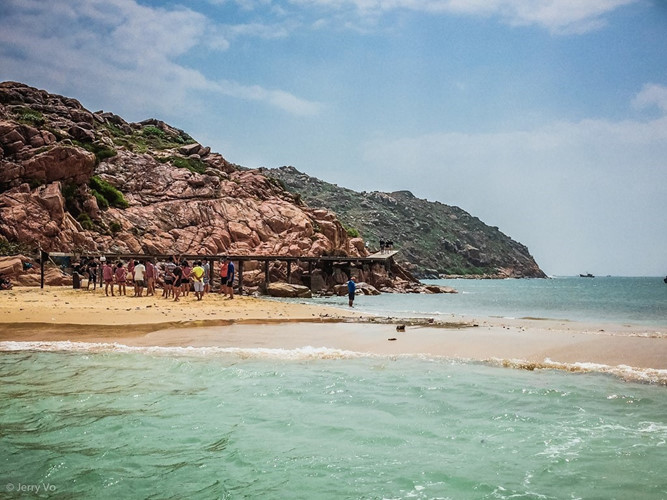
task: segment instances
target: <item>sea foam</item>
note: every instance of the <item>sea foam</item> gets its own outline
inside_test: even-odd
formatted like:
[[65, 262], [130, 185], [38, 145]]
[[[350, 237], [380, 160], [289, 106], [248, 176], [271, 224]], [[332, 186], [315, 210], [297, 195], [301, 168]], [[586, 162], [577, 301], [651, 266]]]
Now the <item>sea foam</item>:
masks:
[[[291, 349], [277, 348], [248, 348], [207, 346], [130, 346], [118, 343], [97, 343], [62, 341], [5, 341], [0, 343], [0, 352], [33, 351], [102, 353], [131, 353], [151, 355], [211, 357], [231, 355], [243, 359], [307, 360], [376, 358], [389, 359], [412, 358], [427, 361], [441, 361], [475, 363], [480, 361], [423, 354], [375, 354], [324, 347], [305, 346]], [[559, 370], [578, 373], [600, 373], [612, 375], [627, 381], [667, 386], [667, 369], [640, 368], [623, 365], [616, 366], [586, 362], [566, 363], [554, 361], [548, 358], [541, 362], [535, 362], [517, 359], [490, 358], [482, 362], [490, 365], [531, 371], [540, 370]]]

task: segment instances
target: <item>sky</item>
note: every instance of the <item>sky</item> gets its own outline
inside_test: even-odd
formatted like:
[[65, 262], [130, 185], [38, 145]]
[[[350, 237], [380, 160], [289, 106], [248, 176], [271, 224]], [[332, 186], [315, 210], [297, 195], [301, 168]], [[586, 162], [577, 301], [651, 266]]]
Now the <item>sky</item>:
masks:
[[459, 207], [527, 246], [541, 268], [549, 275], [592, 273], [597, 275], [660, 276], [667, 275], [667, 2], [660, 0], [203, 0], [177, 1], [120, 0], [1, 0], [0, 5], [0, 81], [12, 80], [77, 99], [88, 109], [110, 111], [132, 122], [154, 117], [182, 129], [232, 162], [247, 167], [276, 167], [290, 165], [314, 177], [358, 191], [410, 191], [418, 197]]

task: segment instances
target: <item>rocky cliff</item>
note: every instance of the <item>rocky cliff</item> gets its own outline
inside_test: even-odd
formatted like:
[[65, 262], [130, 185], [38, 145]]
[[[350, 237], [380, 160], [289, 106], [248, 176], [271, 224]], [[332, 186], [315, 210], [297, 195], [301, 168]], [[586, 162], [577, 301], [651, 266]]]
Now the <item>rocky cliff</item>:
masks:
[[44, 250], [66, 252], [169, 253], [300, 255], [318, 256], [331, 253], [355, 256], [366, 255], [363, 240], [350, 237], [332, 211], [307, 207], [277, 182], [256, 171], [238, 167], [199, 143], [184, 132], [157, 120], [129, 123], [110, 112], [90, 112], [74, 99], [59, 96], [15, 82], [0, 83], [0, 244], [28, 251], [40, 245]]
[[[435, 203], [437, 210], [407, 193], [379, 193], [361, 194], [336, 188], [288, 168], [266, 174], [265, 169], [250, 170], [231, 163], [182, 131], [154, 118], [133, 124], [110, 112], [90, 112], [77, 101], [11, 81], [0, 84], [0, 254], [33, 254], [38, 246], [49, 252], [235, 255], [317, 256], [328, 255], [359, 257], [369, 254], [366, 244], [351, 227], [355, 227], [372, 240], [393, 237], [405, 261], [415, 261], [417, 270], [450, 271], [487, 270], [512, 276], [537, 276], [541, 272], [523, 247], [506, 237], [481, 238], [487, 227], [461, 210]], [[305, 276], [305, 269], [292, 270], [292, 280], [314, 283], [331, 290], [352, 272], [360, 280], [387, 291], [439, 292], [419, 285], [407, 269], [394, 264], [389, 268], [378, 266], [343, 269], [339, 266], [327, 273], [317, 270], [318, 275]], [[262, 271], [247, 266], [246, 282], [261, 281]], [[286, 279], [286, 270], [277, 263], [271, 270], [272, 279]], [[331, 209], [341, 212], [346, 228]], [[435, 260], [424, 257], [431, 250]]]
[[460, 208], [416, 198], [409, 190], [390, 193], [378, 192], [358, 192], [325, 182], [302, 173], [292, 167], [267, 170], [266, 174], [277, 179], [311, 206], [326, 208], [335, 212], [351, 234], [359, 234], [376, 250], [380, 240], [389, 240], [393, 242], [405, 267], [412, 270], [416, 276], [424, 278], [436, 278], [443, 275], [453, 275], [497, 277], [546, 277], [525, 246], [513, 240], [494, 227], [490, 227]]

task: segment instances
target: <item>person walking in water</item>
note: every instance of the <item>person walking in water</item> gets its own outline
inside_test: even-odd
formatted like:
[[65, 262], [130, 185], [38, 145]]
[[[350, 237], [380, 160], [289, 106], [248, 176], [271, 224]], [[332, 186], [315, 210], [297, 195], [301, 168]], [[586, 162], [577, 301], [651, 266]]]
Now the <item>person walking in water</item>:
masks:
[[349, 307], [354, 307], [353, 304], [355, 296], [356, 290], [356, 278], [352, 277], [351, 277], [347, 283], [348, 293], [349, 303]]

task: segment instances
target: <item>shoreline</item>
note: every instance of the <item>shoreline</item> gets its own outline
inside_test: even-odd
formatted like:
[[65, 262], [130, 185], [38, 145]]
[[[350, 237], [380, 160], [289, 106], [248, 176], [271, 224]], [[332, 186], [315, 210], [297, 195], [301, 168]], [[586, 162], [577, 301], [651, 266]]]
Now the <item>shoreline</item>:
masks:
[[[571, 321], [529, 318], [480, 318], [449, 316], [445, 319], [380, 317], [340, 308], [301, 304], [241, 296], [229, 301], [212, 293], [199, 302], [191, 295], [178, 302], [157, 297], [105, 297], [104, 293], [58, 287], [37, 288], [19, 287], [0, 294], [0, 350], [18, 350], [16, 343], [24, 343], [24, 348], [59, 350], [64, 342], [114, 345], [140, 349], [153, 347], [275, 350], [324, 349], [373, 356], [421, 356], [483, 362], [524, 369], [555, 368], [573, 371], [606, 371], [610, 368], [654, 371], [660, 385], [667, 385], [667, 327], [651, 327], [622, 324], [583, 323]], [[405, 331], [397, 331], [397, 324], [405, 325]]]

